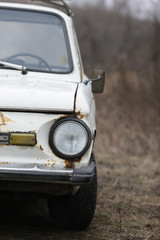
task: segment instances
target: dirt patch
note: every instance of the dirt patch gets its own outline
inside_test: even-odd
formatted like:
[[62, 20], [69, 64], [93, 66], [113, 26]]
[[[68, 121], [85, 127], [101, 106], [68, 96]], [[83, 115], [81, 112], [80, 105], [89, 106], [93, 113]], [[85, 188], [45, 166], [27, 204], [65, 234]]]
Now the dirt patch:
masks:
[[23, 199], [19, 198], [11, 197], [7, 199], [1, 199], [0, 206], [0, 213], [1, 217], [0, 232], [0, 240], [30, 240], [34, 239], [45, 240], [57, 239], [94, 240], [116, 240], [120, 239], [127, 240], [156, 240], [160, 239], [160, 161], [158, 157], [146, 156], [137, 157], [126, 155], [122, 153], [109, 153], [108, 152], [97, 154], [98, 164], [99, 188], [97, 206], [95, 216], [91, 225], [86, 231], [58, 231], [52, 228], [52, 220], [51, 220], [48, 212], [45, 198], [33, 199], [24, 197]]
[[153, 239], [157, 240], [160, 239], [160, 179], [159, 175], [160, 161], [158, 158], [154, 158], [150, 156], [136, 157], [132, 157], [128, 155], [124, 155], [123, 153], [106, 153], [99, 156], [99, 162], [98, 166], [99, 174], [99, 192], [96, 216], [100, 216], [107, 217], [107, 223], [103, 231], [106, 231], [106, 239], [145, 239]]

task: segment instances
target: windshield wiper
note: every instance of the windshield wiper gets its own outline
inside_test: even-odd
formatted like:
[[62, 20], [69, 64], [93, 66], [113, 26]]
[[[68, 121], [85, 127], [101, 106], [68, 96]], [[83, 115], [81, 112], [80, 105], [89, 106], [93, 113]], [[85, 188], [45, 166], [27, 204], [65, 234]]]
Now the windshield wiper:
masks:
[[27, 68], [23, 66], [19, 65], [6, 62], [2, 61], [0, 61], [0, 66], [5, 67], [13, 68], [14, 69], [21, 70], [22, 72], [22, 74], [27, 74]]

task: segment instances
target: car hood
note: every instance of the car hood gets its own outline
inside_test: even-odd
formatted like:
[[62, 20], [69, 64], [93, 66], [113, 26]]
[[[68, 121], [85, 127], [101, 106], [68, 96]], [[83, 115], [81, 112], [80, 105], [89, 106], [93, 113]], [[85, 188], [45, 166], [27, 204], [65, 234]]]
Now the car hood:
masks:
[[73, 112], [74, 110], [75, 97], [77, 88], [77, 83], [68, 82], [55, 80], [42, 79], [38, 80], [39, 79], [28, 78], [24, 79], [4, 76], [0, 76], [0, 110], [19, 111], [24, 111], [47, 112]]

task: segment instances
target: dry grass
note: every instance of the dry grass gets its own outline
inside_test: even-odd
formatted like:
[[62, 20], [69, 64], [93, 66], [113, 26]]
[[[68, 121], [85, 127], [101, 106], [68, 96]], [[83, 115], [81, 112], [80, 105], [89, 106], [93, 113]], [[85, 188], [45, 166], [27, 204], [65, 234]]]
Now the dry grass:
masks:
[[149, 239], [153, 239], [158, 240], [160, 237], [160, 191], [159, 189], [160, 185], [159, 172], [160, 162], [158, 158], [153, 158], [148, 156], [144, 157], [132, 157], [123, 153], [106, 153], [100, 154], [98, 167], [99, 171], [99, 194], [97, 208], [97, 213], [100, 215], [108, 216], [108, 220], [109, 224], [108, 229], [109, 234], [106, 239], [145, 239], [150, 235]]
[[122, 151], [133, 155], [138, 154], [150, 154], [155, 155], [160, 153], [160, 125], [159, 102], [154, 95], [154, 92], [152, 88], [151, 80], [144, 79], [144, 77], [130, 72], [124, 71], [111, 75], [107, 77], [105, 91], [103, 96], [97, 96], [97, 115], [98, 137], [98, 148], [102, 150]]

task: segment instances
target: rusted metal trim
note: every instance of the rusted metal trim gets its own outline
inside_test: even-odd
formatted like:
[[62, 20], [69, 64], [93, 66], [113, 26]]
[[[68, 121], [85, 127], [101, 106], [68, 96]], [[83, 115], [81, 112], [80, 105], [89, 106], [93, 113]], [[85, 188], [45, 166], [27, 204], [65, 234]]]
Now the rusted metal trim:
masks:
[[65, 164], [67, 169], [72, 169], [73, 167], [73, 161], [69, 160], [65, 160]]
[[28, 169], [13, 169], [15, 168], [10, 169], [0, 168], [0, 179], [3, 180], [11, 181], [11, 180], [15, 181], [30, 182], [42, 182], [66, 184], [71, 184], [77, 186], [88, 184], [93, 178], [95, 171], [95, 162], [96, 161], [92, 160], [89, 166], [79, 169], [57, 170], [47, 170], [49, 171], [38, 169], [37, 167], [37, 171], [34, 167], [32, 171]]

